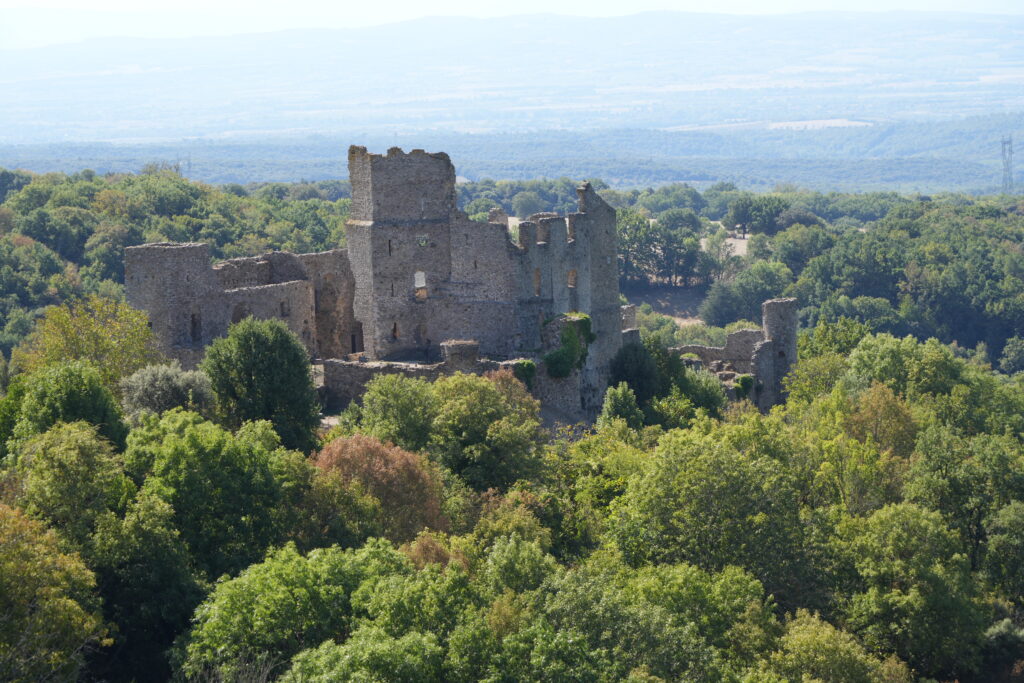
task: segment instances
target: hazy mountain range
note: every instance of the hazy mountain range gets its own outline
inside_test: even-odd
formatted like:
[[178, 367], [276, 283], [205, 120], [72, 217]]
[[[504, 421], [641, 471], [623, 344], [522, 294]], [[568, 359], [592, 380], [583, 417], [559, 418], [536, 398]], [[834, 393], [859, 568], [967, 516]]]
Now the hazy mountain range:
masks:
[[[0, 166], [63, 167], [77, 158], [101, 170], [148, 158], [188, 157], [207, 179], [253, 179], [260, 168], [274, 178], [321, 177], [342, 175], [343, 147], [349, 142], [459, 148], [460, 173], [505, 177], [577, 172], [586, 160], [616, 165], [616, 183], [653, 182], [683, 178], [744, 178], [737, 160], [746, 162], [750, 182], [808, 159], [827, 165], [810, 176], [839, 187], [845, 168], [892, 167], [902, 187], [984, 189], [999, 182], [999, 137], [1016, 131], [1024, 148], [1024, 17], [933, 13], [815, 13], [777, 16], [648, 13], [606, 20], [536, 14], [509, 19], [433, 18], [356, 30], [301, 30], [211, 38], [148, 40], [118, 38], [43, 48], [0, 51]], [[264, 146], [266, 164], [252, 166]], [[74, 145], [106, 141], [119, 146]]]

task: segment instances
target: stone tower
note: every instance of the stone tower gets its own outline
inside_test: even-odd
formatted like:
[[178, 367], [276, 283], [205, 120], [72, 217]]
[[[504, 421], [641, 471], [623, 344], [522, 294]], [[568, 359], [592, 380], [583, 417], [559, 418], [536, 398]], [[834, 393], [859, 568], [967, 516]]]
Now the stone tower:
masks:
[[755, 347], [754, 360], [755, 371], [760, 385], [758, 404], [761, 409], [765, 410], [781, 402], [785, 394], [783, 381], [797, 359], [798, 303], [796, 298], [769, 299], [762, 304], [762, 326], [765, 340]]
[[589, 349], [583, 377], [583, 408], [589, 412], [597, 412], [602, 404], [610, 370], [610, 362], [622, 345], [622, 315], [619, 301], [616, 218], [615, 210], [596, 193], [588, 182], [578, 189], [578, 212], [569, 216], [576, 248], [577, 273], [575, 310], [587, 312], [590, 316], [595, 339]]
[[353, 305], [355, 317], [362, 323], [364, 349], [373, 358], [396, 358], [428, 352], [442, 340], [438, 335], [431, 336], [431, 322], [440, 317], [431, 301], [440, 294], [438, 288], [451, 279], [451, 224], [457, 217], [454, 167], [445, 153], [430, 154], [418, 149], [406, 154], [397, 148], [390, 149], [386, 155], [369, 154], [365, 147], [352, 146], [349, 151], [349, 167], [353, 199], [348, 227], [348, 252], [356, 284]]

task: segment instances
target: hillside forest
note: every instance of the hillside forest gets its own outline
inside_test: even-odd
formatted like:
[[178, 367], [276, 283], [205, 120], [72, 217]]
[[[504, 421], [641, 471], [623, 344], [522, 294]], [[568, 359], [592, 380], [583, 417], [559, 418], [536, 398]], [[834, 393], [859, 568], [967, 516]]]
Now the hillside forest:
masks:
[[[1012, 196], [824, 194], [786, 185], [758, 195], [721, 182], [700, 192], [684, 184], [620, 191], [592, 181], [617, 209], [623, 291], [681, 287], [702, 293], [701, 322], [683, 326], [642, 306], [640, 342], [622, 348], [596, 425], [548, 429], [520, 376], [507, 372], [423, 380], [381, 375], [361, 399], [325, 421], [306, 350], [281, 322], [245, 319], [212, 344], [198, 369], [186, 370], [162, 357], [143, 314], [123, 302], [123, 248], [164, 240], [208, 242], [218, 260], [273, 250], [315, 251], [344, 245], [349, 187], [342, 181], [211, 186], [188, 181], [173, 168], [152, 166], [137, 174], [38, 174], [0, 170], [0, 615], [0, 680], [197, 681], [976, 681], [1011, 680], [1024, 664], [1024, 242], [1024, 201]], [[762, 415], [746, 400], [728, 401], [717, 379], [668, 351], [679, 343], [723, 343], [728, 330], [756, 324], [763, 299], [797, 296], [802, 327], [786, 403]], [[575, 182], [559, 180], [460, 183], [459, 206], [478, 221], [496, 206], [515, 216], [575, 209]], [[731, 235], [745, 236], [745, 254], [737, 255]]]

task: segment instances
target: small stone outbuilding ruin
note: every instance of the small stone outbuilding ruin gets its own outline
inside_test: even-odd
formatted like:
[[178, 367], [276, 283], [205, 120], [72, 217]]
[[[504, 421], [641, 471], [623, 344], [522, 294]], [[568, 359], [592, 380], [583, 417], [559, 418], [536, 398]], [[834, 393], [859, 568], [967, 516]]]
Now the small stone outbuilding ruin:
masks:
[[713, 347], [697, 345], [686, 345], [672, 349], [675, 353], [696, 355], [704, 367], [717, 374], [727, 386], [731, 386], [736, 377], [743, 374], [752, 375], [755, 382], [749, 399], [761, 410], [765, 411], [782, 401], [784, 396], [783, 380], [797, 360], [798, 307], [796, 298], [783, 298], [765, 301], [762, 305], [762, 329], [756, 330], [751, 329], [739, 330], [729, 334], [724, 347]]
[[552, 349], [552, 327], [564, 324], [565, 313], [580, 312], [589, 316], [591, 337], [582, 366], [556, 381], [539, 368], [533, 392], [565, 421], [592, 418], [601, 407], [611, 360], [622, 344], [624, 316], [619, 303], [615, 212], [587, 183], [578, 188], [578, 212], [563, 216], [543, 212], [520, 223], [513, 241], [506, 216], [495, 212], [488, 223], [472, 222], [456, 205], [455, 170], [446, 154], [393, 148], [382, 156], [353, 145], [348, 156], [352, 198], [346, 248], [312, 254], [273, 253], [212, 264], [207, 244], [149, 244], [126, 249], [126, 290], [129, 304], [146, 311], [164, 351], [187, 366], [196, 365], [210, 341], [226, 334], [230, 324], [251, 316], [284, 320], [323, 365], [327, 399], [341, 404], [359, 395], [368, 378], [386, 371], [427, 377], [458, 370], [480, 372], [527, 357], [540, 364], [544, 353]]

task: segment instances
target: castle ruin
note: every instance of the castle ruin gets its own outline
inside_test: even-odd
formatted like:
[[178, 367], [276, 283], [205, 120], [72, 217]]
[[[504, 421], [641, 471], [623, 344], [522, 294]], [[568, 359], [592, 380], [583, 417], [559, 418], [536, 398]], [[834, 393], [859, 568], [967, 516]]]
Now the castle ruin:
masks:
[[282, 319], [323, 365], [327, 399], [339, 404], [356, 397], [372, 375], [389, 372], [430, 377], [456, 371], [482, 372], [526, 358], [543, 365], [542, 356], [556, 344], [567, 313], [589, 315], [591, 335], [584, 361], [566, 377], [552, 378], [539, 367], [533, 392], [563, 420], [591, 419], [601, 407], [611, 359], [622, 345], [624, 317], [619, 302], [615, 211], [587, 183], [578, 188], [578, 211], [569, 215], [537, 214], [520, 223], [513, 242], [507, 217], [496, 211], [488, 223], [472, 221], [456, 207], [455, 170], [446, 154], [393, 148], [382, 156], [353, 145], [348, 154], [352, 198], [346, 248], [312, 254], [270, 253], [259, 257], [232, 259], [212, 265], [207, 244], [153, 243], [126, 249], [125, 278], [128, 303], [146, 312], [165, 353], [188, 367], [197, 364], [210, 341], [226, 334], [230, 324], [249, 317]]
[[[249, 316], [283, 320], [323, 368], [325, 399], [338, 408], [359, 397], [372, 377], [386, 372], [430, 379], [457, 371], [477, 373], [529, 363], [534, 370], [526, 381], [551, 423], [593, 420], [602, 405], [611, 361], [624, 343], [639, 342], [634, 306], [619, 306], [616, 213], [587, 183], [578, 188], [578, 211], [565, 215], [538, 213], [519, 223], [514, 237], [505, 213], [493, 210], [487, 223], [472, 221], [456, 207], [455, 170], [446, 154], [393, 148], [382, 156], [353, 145], [348, 155], [352, 197], [346, 248], [304, 255], [279, 252], [212, 263], [208, 244], [153, 243], [125, 249], [125, 284], [129, 304], [146, 312], [164, 353], [193, 368], [214, 339], [226, 335], [230, 325]], [[685, 346], [673, 350], [679, 354], [694, 354], [729, 387], [740, 373], [757, 378], [750, 397], [762, 411], [783, 400], [782, 380], [796, 358], [797, 307], [795, 299], [776, 299], [763, 304], [763, 330], [743, 330], [729, 334], [725, 347]], [[584, 343], [585, 351], [572, 367], [555, 372], [550, 355], [564, 343], [567, 330]]]
[[797, 359], [797, 300], [792, 298], [766, 300], [762, 305], [762, 329], [750, 329], [738, 330], [729, 334], [724, 347], [689, 345], [672, 348], [673, 353], [696, 355], [704, 367], [718, 376], [730, 388], [735, 378], [741, 374], [751, 374], [756, 381], [749, 399], [763, 412], [782, 401], [784, 394], [783, 380]]

